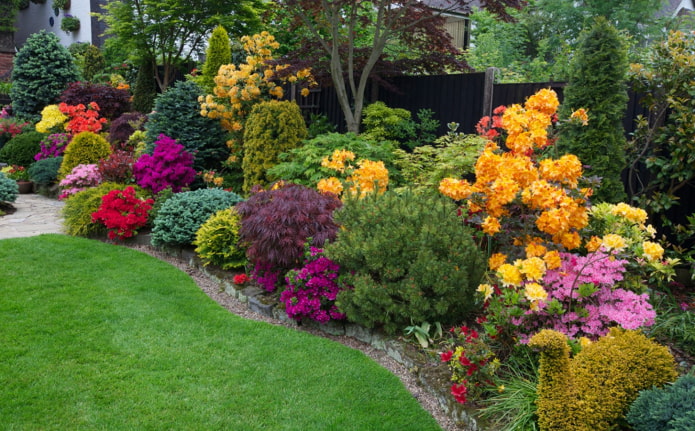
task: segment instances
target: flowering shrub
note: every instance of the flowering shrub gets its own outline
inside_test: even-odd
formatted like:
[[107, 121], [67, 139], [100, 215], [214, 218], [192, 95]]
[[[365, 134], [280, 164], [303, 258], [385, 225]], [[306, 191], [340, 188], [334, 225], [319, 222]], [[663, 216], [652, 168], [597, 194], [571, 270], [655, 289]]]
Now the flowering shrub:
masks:
[[126, 183], [132, 182], [133, 173], [132, 172], [135, 159], [132, 152], [121, 150], [116, 150], [105, 159], [101, 159], [98, 164], [98, 169], [104, 181], [109, 181], [113, 182]]
[[27, 170], [26, 170], [24, 166], [15, 165], [11, 165], [5, 167], [0, 170], [6, 177], [12, 179], [16, 181], [29, 181], [29, 174]]
[[131, 185], [122, 190], [114, 190], [110, 192], [102, 197], [102, 203], [98, 211], [92, 213], [92, 218], [93, 222], [100, 222], [109, 230], [108, 235], [109, 239], [120, 239], [132, 237], [137, 234], [137, 229], [146, 225], [148, 218], [148, 213], [154, 203], [153, 199], [141, 199], [136, 196], [135, 190]]
[[280, 301], [284, 303], [288, 317], [300, 321], [305, 317], [325, 324], [332, 319], [341, 320], [345, 318], [344, 314], [339, 312], [335, 304], [336, 297], [341, 288], [337, 281], [340, 266], [324, 256], [322, 248], [310, 247], [305, 254], [304, 265], [300, 268], [289, 271], [285, 278], [287, 286], [280, 296]]
[[96, 164], [81, 164], [72, 169], [74, 170], [58, 183], [61, 188], [61, 192], [58, 198], [61, 200], [65, 199], [85, 189], [99, 185], [103, 180]]
[[83, 105], [87, 106], [92, 102], [96, 103], [99, 107], [99, 111], [101, 115], [110, 121], [112, 121], [124, 113], [130, 111], [130, 95], [127, 89], [119, 89], [114, 85], [85, 82], [73, 82], [60, 94], [60, 101], [68, 105]]
[[87, 131], [97, 133], [102, 130], [103, 124], [107, 122], [107, 118], [99, 118], [99, 105], [95, 102], [90, 102], [86, 107], [84, 104], [72, 105], [68, 105], [64, 103], [59, 103], [59, 108], [61, 112], [69, 117], [69, 121], [65, 126], [65, 130], [73, 134], [76, 134]]
[[233, 276], [232, 280], [234, 284], [239, 285], [243, 285], [247, 283], [251, 279], [244, 273], [240, 274], [237, 274]]
[[331, 193], [340, 196], [347, 185], [350, 195], [358, 195], [361, 197], [371, 193], [383, 193], [387, 188], [389, 180], [389, 174], [387, 169], [382, 161], [374, 161], [363, 159], [357, 162], [358, 168], [355, 169], [349, 162], [355, 159], [355, 155], [353, 152], [344, 150], [335, 150], [330, 157], [325, 157], [322, 161], [322, 166], [333, 170], [341, 174], [344, 179], [342, 180], [336, 177], [332, 177], [320, 180], [317, 185], [318, 190], [324, 193]]
[[64, 133], [56, 133], [48, 135], [40, 144], [41, 151], [34, 156], [35, 161], [62, 156], [67, 146], [71, 139], [71, 135]]
[[41, 113], [41, 120], [35, 125], [36, 131], [43, 133], [60, 132], [64, 131], [64, 126], [69, 117], [59, 110], [61, 109], [57, 105], [54, 104], [44, 107]]
[[27, 122], [20, 122], [13, 119], [0, 117], [0, 148], [7, 141], [22, 133], [31, 127], [31, 124]]
[[281, 271], [277, 269], [273, 264], [262, 261], [256, 261], [253, 266], [251, 273], [251, 279], [253, 280], [267, 291], [272, 293], [277, 288], [280, 282]]
[[192, 155], [186, 151], [183, 146], [177, 143], [174, 139], [162, 134], [156, 142], [153, 155], [143, 154], [133, 166], [133, 173], [137, 184], [155, 194], [167, 188], [171, 188], [175, 193], [180, 191], [194, 181], [196, 173], [192, 166], [194, 159]]

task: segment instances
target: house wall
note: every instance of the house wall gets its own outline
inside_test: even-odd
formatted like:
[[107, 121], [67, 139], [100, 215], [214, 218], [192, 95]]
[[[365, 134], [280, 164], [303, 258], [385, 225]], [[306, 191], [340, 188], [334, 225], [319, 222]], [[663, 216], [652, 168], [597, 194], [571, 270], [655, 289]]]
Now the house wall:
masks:
[[[55, 33], [59, 38], [62, 45], [67, 46], [76, 42], [85, 42], [92, 43], [92, 31], [91, 2], [83, 0], [72, 0], [70, 9], [66, 11], [52, 8], [52, 0], [46, 0], [45, 4], [36, 4], [31, 2], [29, 7], [19, 12], [16, 23], [15, 41], [15, 45], [17, 49], [21, 48], [31, 34], [38, 32], [43, 29], [47, 31]], [[76, 32], [68, 33], [60, 29], [60, 24], [66, 13], [80, 19], [80, 29]]]

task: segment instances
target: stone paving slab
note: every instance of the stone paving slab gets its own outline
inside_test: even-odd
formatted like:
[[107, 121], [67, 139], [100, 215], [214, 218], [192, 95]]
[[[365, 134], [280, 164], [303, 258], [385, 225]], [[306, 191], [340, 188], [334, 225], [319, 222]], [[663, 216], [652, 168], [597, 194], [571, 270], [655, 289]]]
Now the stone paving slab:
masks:
[[0, 239], [34, 236], [46, 233], [63, 233], [63, 219], [61, 215], [61, 208], [64, 206], [64, 202], [37, 194], [20, 194], [12, 205], [16, 208], [16, 212], [8, 215], [0, 216]]

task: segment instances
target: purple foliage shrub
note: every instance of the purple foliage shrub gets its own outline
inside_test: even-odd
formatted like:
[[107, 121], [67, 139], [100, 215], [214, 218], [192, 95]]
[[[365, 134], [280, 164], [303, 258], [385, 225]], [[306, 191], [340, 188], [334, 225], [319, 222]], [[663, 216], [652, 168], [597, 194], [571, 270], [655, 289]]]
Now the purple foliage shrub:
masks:
[[96, 84], [85, 82], [75, 82], [70, 84], [61, 94], [60, 101], [70, 105], [75, 105], [82, 104], [87, 107], [90, 102], [96, 102], [99, 107], [99, 114], [110, 121], [131, 110], [130, 101], [130, 95], [128, 91], [123, 89], [117, 89], [109, 85], [103, 84]]
[[135, 158], [132, 152], [121, 150], [116, 150], [106, 159], [99, 160], [98, 167], [99, 171], [104, 181], [123, 183], [125, 184], [131, 182], [133, 175], [133, 166], [135, 162]]
[[138, 185], [149, 190], [155, 194], [167, 188], [171, 188], [174, 193], [179, 192], [194, 181], [196, 172], [193, 168], [194, 157], [173, 139], [161, 133], [155, 144], [153, 155], [144, 154], [136, 161], [133, 167], [133, 174]]
[[247, 201], [239, 203], [236, 207], [241, 217], [240, 240], [248, 244], [247, 255], [250, 261], [255, 265], [261, 262], [267, 264], [276, 271], [284, 272], [301, 264], [305, 244], [310, 237], [312, 246], [323, 246], [325, 242], [335, 239], [338, 228], [332, 217], [333, 211], [341, 206], [342, 202], [333, 195], [327, 195], [307, 187], [294, 184], [288, 184], [281, 187], [265, 191], [257, 187]]
[[110, 124], [108, 139], [114, 148], [119, 148], [128, 151], [134, 150], [134, 148], [127, 148], [123, 146], [127, 143], [129, 137], [137, 130], [144, 130], [144, 124], [147, 120], [147, 116], [141, 113], [135, 112], [123, 113]]
[[40, 142], [40, 152], [34, 156], [35, 161], [62, 156], [67, 146], [71, 139], [71, 135], [66, 133], [57, 133], [49, 135]]

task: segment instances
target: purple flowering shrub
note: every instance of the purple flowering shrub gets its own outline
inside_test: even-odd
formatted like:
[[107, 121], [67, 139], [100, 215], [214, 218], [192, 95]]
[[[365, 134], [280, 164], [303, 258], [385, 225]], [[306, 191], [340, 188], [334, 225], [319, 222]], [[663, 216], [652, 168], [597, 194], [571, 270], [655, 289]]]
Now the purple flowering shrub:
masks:
[[133, 166], [133, 175], [138, 185], [155, 194], [170, 187], [175, 194], [179, 192], [194, 181], [196, 172], [193, 168], [194, 157], [173, 139], [161, 133], [155, 144], [153, 155], [143, 154]]
[[561, 253], [562, 267], [547, 271], [543, 281], [548, 295], [546, 300], [540, 302], [538, 308], [526, 310], [522, 316], [512, 317], [511, 322], [522, 332], [518, 335], [523, 342], [540, 329], [552, 329], [561, 332], [574, 339], [585, 337], [595, 339], [608, 333], [611, 327], [618, 326], [630, 330], [653, 325], [656, 315], [647, 293], [640, 294], [615, 286], [623, 279], [629, 260], [616, 258], [615, 254], [598, 250], [585, 256], [569, 253]]
[[290, 270], [285, 277], [287, 286], [280, 296], [280, 301], [284, 303], [287, 315], [298, 321], [307, 318], [323, 323], [333, 320], [343, 320], [346, 316], [338, 310], [335, 304], [335, 300], [342, 287], [337, 282], [340, 266], [323, 255], [323, 250], [315, 247], [310, 247], [306, 255], [303, 268]]
[[102, 183], [102, 177], [96, 164], [79, 164], [58, 184], [61, 188], [61, 192], [58, 198], [60, 200], [66, 199], [75, 194], [88, 188], [97, 186]]
[[275, 269], [272, 264], [258, 260], [254, 265], [251, 271], [251, 279], [253, 280], [267, 291], [272, 293], [278, 287], [280, 280], [280, 271]]
[[40, 142], [40, 152], [34, 156], [35, 161], [62, 156], [67, 146], [71, 139], [71, 135], [66, 133], [57, 133], [49, 135]]

